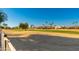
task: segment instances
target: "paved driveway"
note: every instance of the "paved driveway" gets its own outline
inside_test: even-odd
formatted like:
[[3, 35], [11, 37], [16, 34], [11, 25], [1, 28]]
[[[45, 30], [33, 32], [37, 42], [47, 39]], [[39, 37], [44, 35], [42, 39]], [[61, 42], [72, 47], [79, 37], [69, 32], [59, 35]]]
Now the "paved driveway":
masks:
[[77, 38], [69, 38], [65, 37], [53, 36], [44, 35], [38, 34], [33, 34], [27, 37], [21, 38], [22, 37], [18, 38], [9, 38], [11, 42], [18, 52], [19, 51], [79, 51], [79, 39]]

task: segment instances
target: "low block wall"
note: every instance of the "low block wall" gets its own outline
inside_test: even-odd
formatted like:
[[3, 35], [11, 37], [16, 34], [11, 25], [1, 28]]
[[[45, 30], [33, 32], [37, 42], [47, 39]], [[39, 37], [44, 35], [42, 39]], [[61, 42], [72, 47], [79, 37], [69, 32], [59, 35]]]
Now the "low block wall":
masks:
[[16, 50], [11, 43], [7, 38], [4, 38], [5, 42], [5, 51], [16, 51]]
[[4, 33], [2, 32], [0, 32], [0, 36], [1, 46], [2, 51], [16, 51], [16, 50], [13, 46], [10, 41], [7, 37], [4, 37]]

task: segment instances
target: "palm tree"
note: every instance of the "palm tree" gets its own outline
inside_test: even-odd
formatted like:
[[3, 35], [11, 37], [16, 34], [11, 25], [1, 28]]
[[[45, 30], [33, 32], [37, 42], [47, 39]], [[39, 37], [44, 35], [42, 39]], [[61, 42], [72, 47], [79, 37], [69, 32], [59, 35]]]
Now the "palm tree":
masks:
[[75, 21], [72, 23], [75, 27], [75, 29], [77, 25], [78, 27], [78, 21]]
[[42, 25], [45, 25], [47, 28], [48, 24], [48, 21], [45, 21], [45, 24]]
[[52, 27], [54, 24], [54, 22], [52, 22], [48, 24], [50, 25], [48, 26]]
[[45, 24], [42, 24], [43, 27], [45, 27]]
[[0, 26], [1, 24], [1, 23], [7, 20], [7, 14], [3, 12], [0, 11]]

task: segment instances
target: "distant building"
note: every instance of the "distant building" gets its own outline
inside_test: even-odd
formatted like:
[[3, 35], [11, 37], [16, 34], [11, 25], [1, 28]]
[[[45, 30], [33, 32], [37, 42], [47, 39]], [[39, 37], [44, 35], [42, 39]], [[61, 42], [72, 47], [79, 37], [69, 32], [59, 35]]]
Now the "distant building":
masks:
[[55, 29], [59, 29], [63, 27], [60, 26], [55, 26]]

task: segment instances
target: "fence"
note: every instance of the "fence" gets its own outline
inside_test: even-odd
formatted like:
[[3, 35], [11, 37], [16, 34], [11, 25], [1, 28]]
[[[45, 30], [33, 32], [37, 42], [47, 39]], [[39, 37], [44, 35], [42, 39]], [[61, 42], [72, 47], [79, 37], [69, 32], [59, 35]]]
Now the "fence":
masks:
[[1, 47], [2, 51], [16, 51], [16, 50], [13, 46], [10, 41], [7, 37], [4, 37], [4, 33], [2, 32], [0, 32], [1, 42]]

